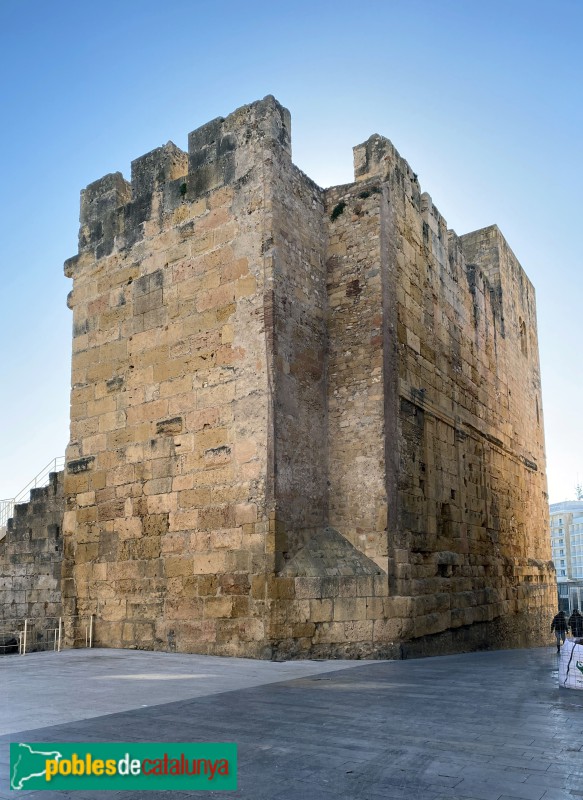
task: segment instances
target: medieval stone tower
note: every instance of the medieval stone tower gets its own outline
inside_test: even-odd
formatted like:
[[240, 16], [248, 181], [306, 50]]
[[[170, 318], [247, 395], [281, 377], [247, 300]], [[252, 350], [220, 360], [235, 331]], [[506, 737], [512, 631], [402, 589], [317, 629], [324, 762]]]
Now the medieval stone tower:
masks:
[[388, 139], [376, 135], [355, 149], [355, 183], [323, 190], [291, 163], [290, 114], [270, 96], [191, 132], [187, 154], [170, 142], [133, 162], [130, 184], [118, 173], [105, 176], [82, 192], [79, 253], [64, 265], [72, 280], [73, 344], [70, 442], [65, 473], [63, 602], [65, 614], [94, 614], [96, 644], [259, 657], [305, 655], [393, 656], [541, 642], [554, 601], [554, 577], [547, 534], [548, 515], [534, 289], [496, 226], [459, 237], [451, 230]]

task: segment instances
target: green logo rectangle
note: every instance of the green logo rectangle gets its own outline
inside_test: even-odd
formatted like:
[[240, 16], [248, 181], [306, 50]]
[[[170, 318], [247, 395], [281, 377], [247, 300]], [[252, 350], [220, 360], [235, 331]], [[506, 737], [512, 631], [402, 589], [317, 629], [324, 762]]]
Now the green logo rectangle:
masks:
[[232, 791], [237, 789], [237, 745], [232, 743], [42, 743], [10, 743], [10, 788], [14, 790], [105, 790], [109, 791], [138, 790], [219, 790]]

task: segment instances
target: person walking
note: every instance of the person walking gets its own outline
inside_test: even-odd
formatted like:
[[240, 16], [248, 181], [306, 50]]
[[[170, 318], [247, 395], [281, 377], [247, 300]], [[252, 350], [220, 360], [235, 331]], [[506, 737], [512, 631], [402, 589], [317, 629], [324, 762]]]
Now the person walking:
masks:
[[555, 633], [557, 644], [557, 653], [559, 653], [561, 646], [565, 641], [568, 628], [567, 620], [564, 611], [559, 611], [557, 615], [554, 616], [551, 626], [551, 632], [554, 631]]
[[583, 616], [578, 609], [574, 609], [568, 621], [568, 624], [574, 637], [579, 638], [583, 636]]

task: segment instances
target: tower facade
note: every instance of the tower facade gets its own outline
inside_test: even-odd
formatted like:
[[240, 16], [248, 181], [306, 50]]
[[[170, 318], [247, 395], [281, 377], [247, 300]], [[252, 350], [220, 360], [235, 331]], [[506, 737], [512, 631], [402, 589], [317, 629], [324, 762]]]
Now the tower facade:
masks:
[[550, 554], [534, 289], [496, 226], [460, 237], [450, 230], [413, 173], [388, 140], [376, 135], [355, 149], [355, 183], [323, 190], [292, 164], [290, 115], [270, 96], [190, 133], [188, 154], [170, 143], [134, 161], [130, 184], [118, 173], [101, 178], [82, 193], [79, 253], [64, 265], [72, 280], [73, 344], [70, 440], [65, 475], [63, 598], [66, 614], [94, 614], [96, 644], [262, 657], [297, 656], [394, 656], [541, 642], [556, 594]]

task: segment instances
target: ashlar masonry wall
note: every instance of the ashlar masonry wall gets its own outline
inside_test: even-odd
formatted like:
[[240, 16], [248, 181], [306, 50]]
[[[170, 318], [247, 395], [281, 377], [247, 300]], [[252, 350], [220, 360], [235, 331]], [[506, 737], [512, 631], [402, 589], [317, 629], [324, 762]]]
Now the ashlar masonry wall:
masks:
[[171, 143], [133, 162], [131, 184], [116, 172], [89, 186], [82, 195], [79, 254], [65, 264], [72, 279], [73, 341], [71, 432], [65, 479], [63, 596], [67, 614], [94, 614], [97, 644], [261, 657], [326, 656], [392, 656], [541, 642], [553, 601], [554, 574], [546, 539], [546, 480], [533, 288], [496, 227], [457, 238], [388, 140], [376, 135], [355, 149], [355, 183], [323, 191], [291, 163], [290, 114], [270, 96], [190, 133], [188, 155]]
[[48, 486], [32, 490], [29, 502], [15, 505], [13, 517], [8, 523], [5, 536], [0, 541], [0, 638], [11, 641], [18, 630], [22, 630], [24, 619], [28, 620], [28, 649], [34, 649], [41, 644], [46, 647], [48, 629], [54, 630], [62, 613], [61, 592], [61, 572], [63, 552], [62, 522], [63, 518], [63, 472], [50, 473]]
[[[488, 643], [539, 641], [554, 603], [554, 574], [547, 543], [548, 517], [534, 290], [496, 226], [457, 239], [426, 194], [421, 194], [414, 173], [386, 139], [376, 136], [355, 150], [356, 179], [369, 192], [379, 178], [382, 300], [385, 321], [384, 350], [385, 425], [388, 432], [385, 468], [388, 502], [389, 592], [409, 599], [399, 635], [416, 641], [413, 650]], [[346, 214], [355, 211], [347, 196]]]
[[270, 521], [275, 527], [272, 410], [273, 379], [271, 298], [273, 290], [267, 175], [275, 148], [290, 154], [285, 112], [268, 100], [212, 122], [190, 135], [188, 156], [170, 144], [132, 163], [132, 186], [118, 174], [92, 184], [83, 194], [79, 255], [67, 263], [66, 271], [73, 279], [74, 340], [71, 437], [65, 485], [68, 507], [65, 517], [65, 601], [70, 612], [95, 613], [97, 643], [259, 656], [265, 653], [266, 576], [273, 573], [273, 548], [269, 546]]

